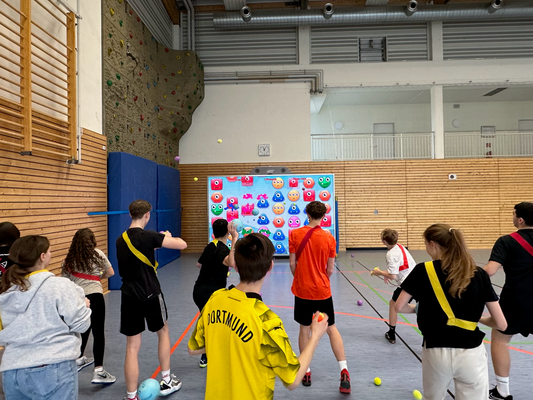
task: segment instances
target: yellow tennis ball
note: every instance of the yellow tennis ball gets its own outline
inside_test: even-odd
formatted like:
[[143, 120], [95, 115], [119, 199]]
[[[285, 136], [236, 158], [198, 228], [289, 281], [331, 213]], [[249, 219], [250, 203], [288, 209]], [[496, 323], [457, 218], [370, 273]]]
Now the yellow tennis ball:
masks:
[[198, 181], [198, 178], [196, 177], [194, 177], [194, 181]]
[[379, 377], [375, 377], [377, 378], [374, 378], [374, 382], [376, 386], [380, 386], [381, 384], [381, 379]]
[[374, 269], [374, 270], [378, 270], [380, 268], [376, 266]]
[[417, 400], [421, 400], [423, 397], [420, 391], [418, 390], [414, 390], [413, 393], [413, 397]]
[[222, 139], [218, 139], [217, 143], [218, 141], [218, 143], [222, 143]]

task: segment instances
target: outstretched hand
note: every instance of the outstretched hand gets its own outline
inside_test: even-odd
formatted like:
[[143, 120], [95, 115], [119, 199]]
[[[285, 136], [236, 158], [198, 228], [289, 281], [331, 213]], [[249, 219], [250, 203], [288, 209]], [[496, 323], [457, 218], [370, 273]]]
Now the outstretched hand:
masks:
[[316, 335], [319, 340], [324, 334], [325, 334], [328, 327], [328, 320], [329, 318], [327, 314], [318, 312], [317, 310], [313, 316], [312, 322], [311, 325], [311, 329], [312, 335]]
[[234, 221], [231, 221], [229, 225], [228, 226], [228, 230], [231, 236], [232, 240], [232, 241], [236, 241], [238, 239], [239, 235], [239, 234], [235, 225]]

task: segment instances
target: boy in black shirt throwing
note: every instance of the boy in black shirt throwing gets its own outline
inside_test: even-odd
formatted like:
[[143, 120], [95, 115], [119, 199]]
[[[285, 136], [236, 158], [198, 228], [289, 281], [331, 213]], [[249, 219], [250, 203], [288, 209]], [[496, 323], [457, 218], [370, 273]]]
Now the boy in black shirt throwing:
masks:
[[[193, 290], [193, 300], [201, 312], [202, 310], [213, 293], [218, 290], [226, 287], [228, 271], [228, 267], [234, 268], [235, 264], [234, 255], [234, 246], [238, 238], [238, 233], [233, 222], [228, 225], [227, 219], [218, 219], [214, 221], [212, 226], [215, 239], [206, 246], [197, 263], [200, 272]], [[207, 358], [205, 352], [201, 357], [199, 364], [201, 368], [207, 367]], [[231, 250], [227, 245], [227, 241], [231, 233]]]
[[151, 204], [144, 200], [137, 200], [129, 205], [129, 210], [132, 221], [130, 227], [116, 241], [118, 265], [119, 272], [122, 279], [121, 294], [121, 311], [120, 332], [127, 336], [127, 344], [124, 371], [127, 391], [127, 400], [138, 400], [137, 389], [139, 372], [138, 355], [141, 345], [141, 333], [145, 330], [145, 320], [151, 332], [157, 332], [158, 338], [158, 354], [162, 377], [160, 395], [166, 396], [180, 389], [182, 384], [175, 376], [170, 374], [170, 343], [169, 332], [167, 323], [168, 315], [166, 306], [156, 272], [158, 266], [155, 260], [155, 249], [160, 247], [179, 250], [185, 249], [188, 245], [180, 238], [173, 238], [168, 231], [164, 234], [144, 229], [150, 219]]

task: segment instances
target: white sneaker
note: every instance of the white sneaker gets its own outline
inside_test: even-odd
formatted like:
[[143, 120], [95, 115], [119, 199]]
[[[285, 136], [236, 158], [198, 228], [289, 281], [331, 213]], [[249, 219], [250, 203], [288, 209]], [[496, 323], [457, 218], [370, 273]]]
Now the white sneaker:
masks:
[[171, 380], [168, 384], [163, 380], [161, 380], [160, 385], [160, 395], [162, 396], [166, 396], [170, 394], [179, 390], [181, 389], [182, 383], [180, 380], [178, 380], [174, 374], [170, 375]]
[[83, 356], [77, 359], [76, 360], [77, 368], [78, 372], [80, 371], [84, 368], [94, 363], [94, 358], [90, 358]]
[[92, 384], [111, 384], [115, 382], [116, 381], [116, 377], [110, 374], [104, 369], [101, 371], [95, 371], [93, 374]]

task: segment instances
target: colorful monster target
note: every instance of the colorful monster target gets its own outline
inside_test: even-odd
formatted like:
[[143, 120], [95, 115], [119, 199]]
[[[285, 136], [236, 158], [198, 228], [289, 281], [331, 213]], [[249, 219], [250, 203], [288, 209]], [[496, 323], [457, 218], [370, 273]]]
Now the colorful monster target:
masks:
[[325, 230], [335, 236], [336, 230], [335, 209], [334, 174], [310, 174], [304, 175], [288, 174], [286, 175], [249, 175], [224, 177], [220, 176], [208, 177], [207, 183], [208, 189], [208, 207], [209, 241], [213, 240], [211, 223], [218, 218], [225, 218], [229, 221], [239, 219], [243, 225], [241, 236], [256, 232], [266, 235], [274, 243], [276, 255], [289, 255], [289, 231], [304, 226], [308, 224], [305, 208], [308, 203], [315, 200], [323, 202], [326, 206], [327, 212], [321, 224]]

